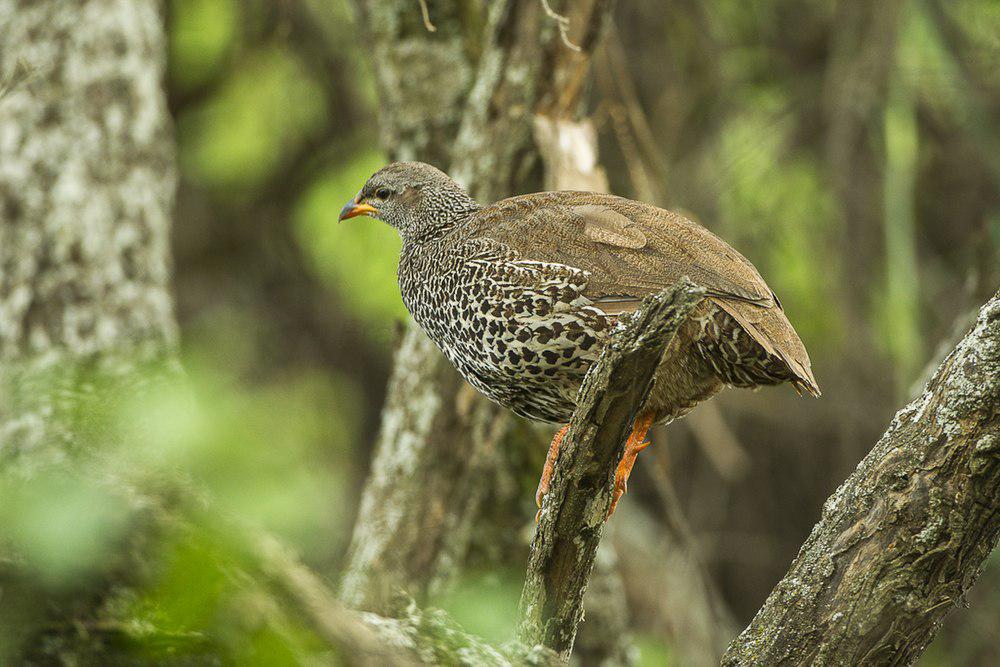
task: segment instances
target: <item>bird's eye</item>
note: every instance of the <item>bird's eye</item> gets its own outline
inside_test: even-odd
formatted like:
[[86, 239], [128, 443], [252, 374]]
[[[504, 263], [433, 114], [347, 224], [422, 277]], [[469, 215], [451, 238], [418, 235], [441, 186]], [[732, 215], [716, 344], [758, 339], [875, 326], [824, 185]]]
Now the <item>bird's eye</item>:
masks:
[[391, 195], [391, 191], [387, 188], [379, 188], [376, 192], [376, 197], [383, 200], [387, 199]]

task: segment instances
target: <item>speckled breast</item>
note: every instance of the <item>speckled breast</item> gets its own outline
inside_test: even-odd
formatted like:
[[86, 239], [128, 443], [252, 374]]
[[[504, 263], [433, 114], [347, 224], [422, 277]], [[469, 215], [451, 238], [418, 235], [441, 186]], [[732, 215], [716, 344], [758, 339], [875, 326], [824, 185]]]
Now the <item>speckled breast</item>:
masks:
[[577, 391], [590, 365], [596, 360], [608, 333], [610, 319], [580, 295], [586, 284], [584, 273], [557, 265], [518, 261], [489, 241], [476, 240], [452, 246], [440, 242], [403, 249], [399, 270], [399, 281], [403, 300], [413, 317], [470, 384], [493, 401], [528, 419], [556, 423], [566, 423], [574, 410]]

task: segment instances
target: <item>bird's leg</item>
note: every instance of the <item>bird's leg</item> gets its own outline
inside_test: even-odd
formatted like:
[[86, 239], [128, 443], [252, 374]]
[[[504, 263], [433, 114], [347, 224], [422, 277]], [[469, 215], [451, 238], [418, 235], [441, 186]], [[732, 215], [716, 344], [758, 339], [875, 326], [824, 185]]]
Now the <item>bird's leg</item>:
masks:
[[568, 423], [558, 431], [551, 442], [536, 493], [536, 502], [538, 507], [541, 508], [543, 499], [548, 492], [556, 461], [558, 457], [560, 446], [562, 440], [568, 430], [569, 426]]
[[633, 425], [633, 430], [627, 441], [625, 450], [616, 470], [612, 501], [605, 520], [609, 519], [615, 511], [618, 502], [622, 495], [627, 492], [627, 482], [639, 452], [646, 448], [650, 443], [645, 440], [648, 431], [655, 420], [655, 414], [650, 412], [639, 414]]

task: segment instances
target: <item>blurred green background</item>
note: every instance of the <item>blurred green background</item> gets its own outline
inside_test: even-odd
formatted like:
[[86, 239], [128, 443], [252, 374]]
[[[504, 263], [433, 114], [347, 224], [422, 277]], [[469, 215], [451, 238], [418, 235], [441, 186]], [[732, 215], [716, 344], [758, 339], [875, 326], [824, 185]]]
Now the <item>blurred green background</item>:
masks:
[[[824, 399], [804, 402], [787, 391], [729, 392], [717, 401], [728, 428], [751, 462], [739, 472], [720, 470], [704, 452], [699, 427], [683, 420], [668, 429], [667, 466], [712, 574], [741, 624], [756, 610], [818, 517], [822, 502], [867, 451], [937, 355], [1000, 282], [1000, 4], [994, 0], [907, 1], [889, 23], [870, 22], [866, 3], [788, 0], [647, 0], [617, 4], [614, 27], [595, 61], [595, 81], [588, 98], [613, 192], [682, 210], [723, 237], [755, 263], [781, 299], [811, 354]], [[399, 241], [392, 229], [366, 218], [337, 225], [339, 208], [382, 163], [372, 70], [348, 3], [340, 0], [172, 0], [169, 4], [169, 101], [176, 123], [181, 178], [174, 231], [175, 292], [189, 386], [122, 409], [91, 415], [94, 432], [148, 430], [143, 448], [111, 448], [107, 457], [149, 472], [183, 469], [230, 519], [266, 528], [292, 544], [312, 567], [336, 581], [369, 462], [398, 324], [406, 316], [394, 280]], [[157, 538], [164, 557], [149, 590], [110, 602], [135, 610], [135, 655], [151, 659], [196, 655], [210, 646], [238, 664], [300, 663], [318, 644], [308, 631], [269, 607], [236, 575], [244, 557], [222, 523], [194, 508], [190, 525], [172, 527]], [[103, 559], [128, 527], [100, 485], [54, 475], [30, 486], [5, 488], [0, 520], [45, 581], [71, 581]], [[998, 664], [1000, 566], [995, 557], [966, 610], [957, 613], [921, 664]], [[499, 642], [511, 636], [522, 563], [474, 574], [440, 603], [467, 629]], [[642, 664], [669, 664], [670, 642], [636, 618]], [[628, 502], [657, 506], [639, 465]], [[546, 433], [540, 433], [531, 465], [540, 469]], [[532, 517], [530, 488], [525, 492], [525, 527]]]

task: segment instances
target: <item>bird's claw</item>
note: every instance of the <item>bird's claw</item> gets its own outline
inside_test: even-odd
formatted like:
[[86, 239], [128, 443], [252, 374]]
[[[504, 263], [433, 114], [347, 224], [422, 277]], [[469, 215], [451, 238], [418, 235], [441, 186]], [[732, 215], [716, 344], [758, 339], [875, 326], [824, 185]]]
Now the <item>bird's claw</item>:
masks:
[[536, 514], [535, 521], [539, 522], [544, 496], [548, 494], [555, 465], [559, 453], [560, 443], [568, 430], [569, 426], [565, 425], [556, 433], [550, 445], [541, 477], [539, 481], [535, 496], [536, 504], [539, 510]]
[[539, 482], [536, 492], [535, 498], [537, 507], [541, 509], [544, 497], [548, 493], [550, 484], [548, 478], [542, 477]]
[[638, 453], [650, 445], [650, 441], [644, 441], [633, 447], [630, 442], [616, 470], [612, 499], [611, 503], [605, 518], [606, 521], [611, 518], [615, 511], [620, 498], [627, 493], [629, 476], [636, 460]]

